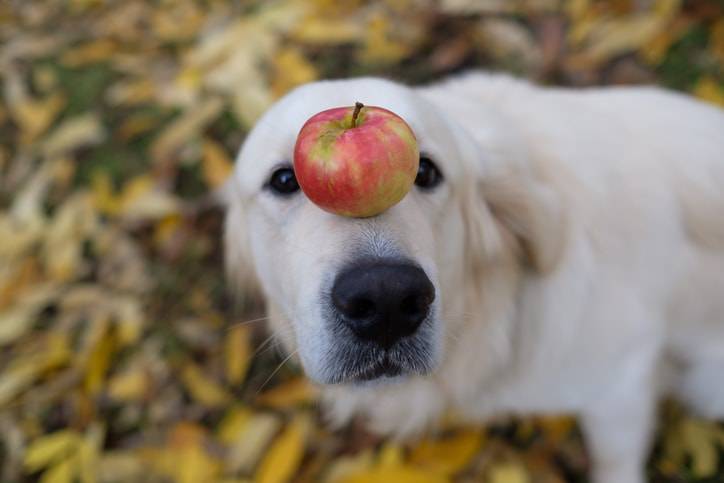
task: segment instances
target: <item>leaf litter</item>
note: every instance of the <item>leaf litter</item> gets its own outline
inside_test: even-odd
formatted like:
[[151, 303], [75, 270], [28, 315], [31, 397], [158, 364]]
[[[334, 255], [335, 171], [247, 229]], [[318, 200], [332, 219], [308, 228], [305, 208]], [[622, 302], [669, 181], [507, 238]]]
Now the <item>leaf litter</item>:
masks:
[[[220, 194], [244, 134], [273, 101], [298, 85], [320, 78], [378, 74], [418, 84], [473, 66], [510, 71], [542, 82], [577, 86], [655, 81], [724, 106], [724, 11], [720, 1], [482, 0], [335, 2], [329, 0], [114, 2], [49, 0], [44, 2], [4, 2], [0, 11], [0, 481], [84, 482], [409, 482], [490, 481], [496, 483], [557, 482], [581, 480], [589, 466], [575, 422], [569, 417], [532, 417], [478, 425], [450, 422], [412, 442], [396, 443], [368, 434], [359, 423], [336, 431], [323, 425], [318, 392], [263, 334], [259, 300], [235, 307], [222, 279]], [[661, 425], [648, 473], [657, 481], [714, 481], [722, 478], [723, 426], [695, 418], [669, 402], [662, 407]]]

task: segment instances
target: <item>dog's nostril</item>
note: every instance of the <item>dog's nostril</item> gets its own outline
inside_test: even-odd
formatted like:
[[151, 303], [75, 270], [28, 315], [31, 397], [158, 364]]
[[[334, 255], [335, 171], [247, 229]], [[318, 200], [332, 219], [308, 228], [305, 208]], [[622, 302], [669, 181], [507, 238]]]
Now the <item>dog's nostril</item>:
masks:
[[345, 311], [347, 316], [358, 319], [362, 319], [370, 317], [375, 314], [375, 304], [371, 300], [364, 298], [357, 298], [352, 300], [348, 303]]
[[402, 299], [400, 306], [400, 310], [404, 315], [413, 316], [422, 315], [426, 313], [428, 309], [429, 305], [421, 296], [415, 295], [408, 295]]

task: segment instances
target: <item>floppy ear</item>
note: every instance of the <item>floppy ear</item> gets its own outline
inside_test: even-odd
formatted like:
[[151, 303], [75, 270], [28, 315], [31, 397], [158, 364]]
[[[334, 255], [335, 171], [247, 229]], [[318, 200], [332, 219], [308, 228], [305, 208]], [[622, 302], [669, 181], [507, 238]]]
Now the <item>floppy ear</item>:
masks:
[[243, 204], [232, 177], [225, 185], [223, 191], [223, 197], [226, 208], [224, 231], [224, 248], [226, 277], [237, 300], [243, 308], [248, 308], [257, 301], [261, 300], [261, 289], [252, 263], [252, 259]]
[[479, 183], [480, 193], [484, 202], [489, 208], [501, 231], [504, 242], [510, 244], [526, 266], [539, 273], [546, 273], [555, 269], [562, 255], [566, 242], [564, 209], [562, 201], [555, 191], [538, 180], [528, 178], [525, 174], [508, 173], [483, 180]]
[[531, 169], [522, 169], [525, 163], [498, 154], [498, 159], [480, 160], [484, 156], [496, 156], [490, 153], [484, 154], [481, 147], [476, 146], [472, 140], [468, 140], [468, 148], [475, 146], [475, 164], [484, 168], [475, 170], [476, 174], [468, 179], [464, 197], [464, 214], [468, 232], [468, 249], [471, 253], [483, 255], [477, 261], [483, 265], [493, 260], [513, 256], [519, 259], [524, 266], [538, 273], [546, 273], [552, 271], [558, 263], [565, 247], [566, 235], [565, 212], [562, 199], [553, 186], [536, 177]]

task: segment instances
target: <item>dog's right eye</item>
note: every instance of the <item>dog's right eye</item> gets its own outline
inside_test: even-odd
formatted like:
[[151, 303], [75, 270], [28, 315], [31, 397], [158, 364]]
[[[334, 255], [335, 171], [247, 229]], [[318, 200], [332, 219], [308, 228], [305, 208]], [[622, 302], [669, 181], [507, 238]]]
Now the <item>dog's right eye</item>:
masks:
[[269, 181], [268, 184], [269, 189], [274, 193], [280, 195], [289, 195], [297, 192], [300, 188], [293, 169], [289, 167], [285, 167], [277, 169], [273, 172]]

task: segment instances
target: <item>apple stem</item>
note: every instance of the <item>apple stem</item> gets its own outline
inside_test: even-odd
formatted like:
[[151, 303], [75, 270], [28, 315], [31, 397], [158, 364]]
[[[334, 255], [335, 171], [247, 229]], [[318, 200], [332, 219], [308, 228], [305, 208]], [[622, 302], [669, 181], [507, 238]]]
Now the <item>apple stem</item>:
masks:
[[361, 110], [364, 106], [361, 102], [357, 102], [356, 101], [354, 110], [352, 115], [351, 126], [352, 128], [357, 127], [357, 121]]

